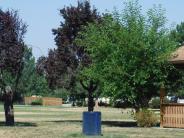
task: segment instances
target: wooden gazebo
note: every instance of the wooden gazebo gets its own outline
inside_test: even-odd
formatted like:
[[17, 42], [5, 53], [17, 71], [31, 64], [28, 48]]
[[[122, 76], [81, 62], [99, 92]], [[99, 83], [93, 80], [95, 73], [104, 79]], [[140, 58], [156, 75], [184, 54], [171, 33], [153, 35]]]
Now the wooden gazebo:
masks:
[[184, 46], [182, 46], [178, 48], [172, 55], [171, 59], [169, 61], [173, 64], [178, 68], [183, 68], [184, 70]]
[[[180, 128], [184, 128], [184, 104], [175, 103], [171, 103], [167, 104], [163, 103], [163, 101], [165, 94], [165, 89], [163, 88], [161, 88], [160, 95], [160, 127], [171, 127]], [[169, 60], [175, 67], [180, 69], [184, 69], [184, 46], [181, 46], [173, 53], [171, 59]]]

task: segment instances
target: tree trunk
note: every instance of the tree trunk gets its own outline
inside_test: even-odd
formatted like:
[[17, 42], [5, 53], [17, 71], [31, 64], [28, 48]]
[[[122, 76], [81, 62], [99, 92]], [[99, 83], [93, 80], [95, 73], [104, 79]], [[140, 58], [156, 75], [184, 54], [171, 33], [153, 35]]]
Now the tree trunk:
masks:
[[95, 81], [90, 80], [89, 84], [87, 86], [85, 85], [84, 84], [82, 80], [80, 80], [80, 82], [83, 88], [87, 90], [88, 92], [88, 112], [93, 112], [95, 104], [93, 97], [93, 94], [94, 92], [97, 88], [97, 83], [93, 82]]
[[15, 125], [14, 124], [14, 117], [13, 102], [13, 93], [11, 89], [11, 87], [6, 87], [5, 92], [3, 95], [4, 105], [5, 117], [6, 125], [11, 126]]
[[9, 103], [11, 104], [6, 104], [6, 100], [4, 104], [5, 117], [6, 125], [9, 126], [13, 126], [14, 124], [14, 115], [13, 102]]
[[94, 108], [94, 99], [93, 101], [92, 91], [88, 91], [88, 112], [93, 112]]

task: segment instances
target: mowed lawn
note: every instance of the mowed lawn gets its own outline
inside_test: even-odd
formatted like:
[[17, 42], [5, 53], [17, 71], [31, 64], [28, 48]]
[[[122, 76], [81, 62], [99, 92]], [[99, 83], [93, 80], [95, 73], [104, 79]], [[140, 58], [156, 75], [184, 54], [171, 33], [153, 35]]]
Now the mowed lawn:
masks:
[[[4, 116], [3, 107], [1, 104], [0, 109], [0, 138], [84, 138], [87, 136], [82, 135], [82, 112], [87, 110], [87, 108], [83, 108], [75, 107], [77, 108], [65, 107], [53, 107], [31, 106], [22, 106], [18, 105], [14, 106], [15, 112], [15, 118], [16, 124], [14, 127], [10, 127], [4, 126]], [[133, 119], [130, 114], [131, 114], [130, 110], [125, 110], [113, 108], [105, 108], [100, 107], [95, 111], [102, 111], [102, 136], [94, 137], [101, 138], [182, 138], [184, 135], [184, 129], [179, 129], [165, 128], [163, 129], [158, 127], [148, 128], [140, 128], [136, 126], [136, 122]], [[90, 136], [89, 138], [95, 138]]]

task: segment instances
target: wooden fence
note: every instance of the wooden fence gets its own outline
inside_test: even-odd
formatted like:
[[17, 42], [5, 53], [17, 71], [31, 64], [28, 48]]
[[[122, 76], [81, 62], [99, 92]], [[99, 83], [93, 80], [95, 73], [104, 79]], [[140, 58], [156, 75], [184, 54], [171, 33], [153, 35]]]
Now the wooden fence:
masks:
[[48, 106], [57, 106], [62, 105], [62, 98], [55, 98], [45, 97], [41, 100], [43, 100], [43, 105]]
[[163, 88], [161, 88], [160, 95], [160, 127], [167, 127], [180, 128], [184, 128], [184, 104], [175, 103], [171, 103], [167, 104], [163, 102], [163, 101], [165, 94], [165, 89]]
[[180, 128], [184, 128], [184, 104], [180, 104], [176, 103], [164, 104], [164, 102], [161, 106], [161, 113], [162, 111], [161, 115], [162, 113], [161, 118], [161, 127], [171, 127]]
[[30, 104], [33, 102], [31, 101], [42, 99], [42, 104], [45, 106], [58, 106], [62, 105], [62, 98], [58, 98], [44, 97], [24, 97], [24, 103], [26, 104]]
[[33, 100], [34, 101], [40, 99], [37, 97], [24, 97], [24, 104], [27, 104], [25, 105], [30, 104], [31, 104]]

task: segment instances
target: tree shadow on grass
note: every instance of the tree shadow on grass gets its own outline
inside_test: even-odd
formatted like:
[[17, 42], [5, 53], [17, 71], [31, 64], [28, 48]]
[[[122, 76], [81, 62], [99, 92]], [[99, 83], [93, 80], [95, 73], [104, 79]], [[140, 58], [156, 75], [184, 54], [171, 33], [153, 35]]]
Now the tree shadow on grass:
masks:
[[[36, 123], [28, 122], [15, 122], [15, 125], [12, 127], [37, 127], [37, 124]], [[0, 127], [4, 126], [5, 127], [10, 127], [8, 126], [4, 123], [6, 122], [0, 121]]]
[[115, 127], [137, 127], [137, 123], [134, 121], [102, 121], [102, 124], [105, 125]]
[[[105, 125], [113, 127], [137, 127], [137, 123], [134, 121], [102, 121], [102, 125]], [[82, 121], [80, 120], [59, 120], [57, 121], [53, 121], [51, 122], [60, 123], [82, 123]]]

